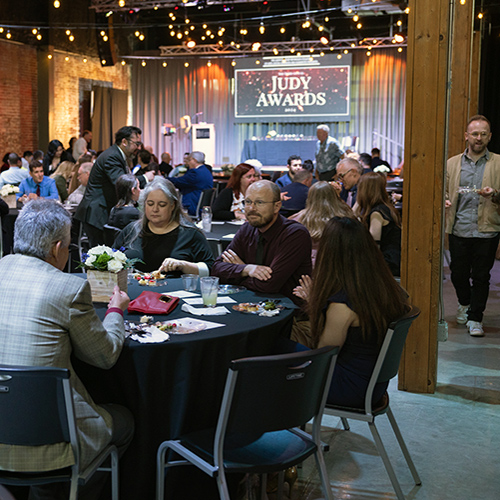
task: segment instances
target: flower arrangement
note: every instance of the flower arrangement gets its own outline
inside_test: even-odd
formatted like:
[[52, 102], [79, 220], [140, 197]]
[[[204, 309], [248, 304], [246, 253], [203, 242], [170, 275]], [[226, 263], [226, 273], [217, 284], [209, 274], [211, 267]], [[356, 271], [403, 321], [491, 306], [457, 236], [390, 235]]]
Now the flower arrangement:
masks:
[[5, 197], [19, 192], [19, 187], [8, 184], [5, 184], [0, 190], [0, 196]]
[[106, 271], [114, 273], [117, 273], [123, 269], [131, 268], [138, 262], [143, 262], [139, 259], [128, 259], [123, 252], [123, 247], [119, 250], [113, 249], [104, 245], [99, 245], [89, 250], [87, 254], [82, 254], [82, 262], [79, 267], [91, 270]]

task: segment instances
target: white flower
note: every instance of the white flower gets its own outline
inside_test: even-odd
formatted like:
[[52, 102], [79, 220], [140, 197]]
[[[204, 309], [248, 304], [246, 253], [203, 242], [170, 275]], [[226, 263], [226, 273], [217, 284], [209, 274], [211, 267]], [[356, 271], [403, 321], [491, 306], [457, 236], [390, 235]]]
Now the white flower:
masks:
[[96, 260], [96, 256], [94, 255], [89, 255], [85, 261], [85, 265], [91, 267], [95, 260]]
[[19, 192], [19, 187], [8, 184], [5, 184], [0, 190], [0, 196], [4, 197], [9, 195], [14, 194]]
[[113, 259], [109, 261], [108, 261], [107, 265], [108, 269], [108, 271], [112, 272], [116, 272], [115, 273], [123, 269], [123, 264], [119, 260]]
[[118, 250], [117, 250], [112, 254], [113, 258], [123, 263], [127, 260], [127, 256], [122, 252]]
[[113, 254], [113, 250], [109, 247], [104, 245], [99, 245], [97, 246], [92, 248], [88, 251], [89, 255], [100, 255], [106, 253], [111, 256]]

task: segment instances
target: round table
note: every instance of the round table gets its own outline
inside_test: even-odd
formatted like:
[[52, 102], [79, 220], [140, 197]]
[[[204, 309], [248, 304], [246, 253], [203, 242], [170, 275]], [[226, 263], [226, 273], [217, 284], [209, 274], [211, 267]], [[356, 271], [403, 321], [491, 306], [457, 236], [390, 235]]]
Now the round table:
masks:
[[[75, 368], [89, 392], [97, 403], [119, 403], [130, 409], [135, 419], [135, 435], [130, 447], [120, 461], [120, 498], [133, 500], [154, 498], [156, 451], [162, 441], [175, 438], [182, 434], [215, 425], [222, 396], [228, 365], [231, 360], [247, 356], [270, 354], [279, 335], [288, 337], [291, 328], [294, 305], [289, 299], [276, 295], [260, 295], [246, 290], [229, 296], [239, 302], [254, 302], [268, 298], [279, 298], [287, 308], [274, 317], [263, 317], [233, 311], [228, 303], [231, 314], [220, 316], [197, 316], [201, 320], [222, 323], [226, 326], [186, 335], [172, 335], [169, 341], [156, 344], [143, 344], [127, 339], [117, 363], [111, 370], [97, 369], [74, 358]], [[218, 497], [215, 481], [199, 471], [189, 468], [187, 477], [183, 467], [169, 471], [167, 477], [166, 498], [184, 499]], [[182, 279], [169, 279], [167, 284], [159, 287], [142, 287], [135, 283], [129, 285], [129, 294], [132, 299], [145, 290], [164, 292], [182, 289]], [[191, 315], [181, 310], [182, 298], [175, 310], [167, 316], [155, 316], [155, 320], [173, 320]], [[138, 322], [140, 314], [126, 313], [124, 318]], [[98, 314], [103, 318], [107, 306], [95, 304]], [[187, 493], [186, 488], [192, 484], [202, 491]], [[214, 491], [212, 496], [207, 489]]]

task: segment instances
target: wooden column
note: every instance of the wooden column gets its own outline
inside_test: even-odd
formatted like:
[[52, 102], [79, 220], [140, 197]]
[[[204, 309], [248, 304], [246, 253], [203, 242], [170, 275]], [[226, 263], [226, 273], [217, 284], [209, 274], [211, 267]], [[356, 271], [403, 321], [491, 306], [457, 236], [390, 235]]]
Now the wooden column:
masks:
[[399, 373], [399, 389], [415, 392], [434, 392], [436, 382], [437, 362], [437, 332], [441, 247], [441, 218], [443, 207], [443, 186], [446, 155], [445, 147], [447, 76], [448, 58], [449, 0], [409, 0], [410, 13], [408, 23], [407, 90], [405, 133], [404, 183], [403, 235], [402, 240], [402, 284], [410, 294], [411, 301], [421, 309], [421, 315], [411, 328], [406, 344]]
[[450, 109], [448, 144], [448, 157], [461, 153], [465, 150], [464, 134], [465, 128], [469, 118], [478, 112], [479, 72], [480, 50], [480, 32], [473, 32], [474, 10], [474, 1], [469, 1], [462, 5], [457, 1], [454, 10], [454, 18], [452, 48], [452, 59]]

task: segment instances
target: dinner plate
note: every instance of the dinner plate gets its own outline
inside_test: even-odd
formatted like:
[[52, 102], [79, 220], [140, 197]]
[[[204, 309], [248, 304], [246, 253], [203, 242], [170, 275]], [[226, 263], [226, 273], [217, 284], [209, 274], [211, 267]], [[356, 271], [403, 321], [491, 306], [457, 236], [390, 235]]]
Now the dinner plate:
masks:
[[246, 290], [246, 288], [242, 286], [230, 285], [219, 285], [219, 289], [218, 293], [221, 295], [228, 295], [244, 291]]
[[241, 304], [236, 304], [232, 306], [233, 310], [247, 314], [258, 314], [262, 311], [258, 303], [239, 303]]
[[162, 330], [171, 335], [180, 335], [194, 333], [201, 331], [206, 329], [206, 324], [198, 320], [192, 320], [187, 319], [178, 321], [173, 320], [171, 321], [157, 322], [153, 324], [161, 329], [161, 325], [169, 326], [173, 327]]

